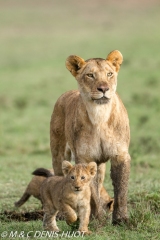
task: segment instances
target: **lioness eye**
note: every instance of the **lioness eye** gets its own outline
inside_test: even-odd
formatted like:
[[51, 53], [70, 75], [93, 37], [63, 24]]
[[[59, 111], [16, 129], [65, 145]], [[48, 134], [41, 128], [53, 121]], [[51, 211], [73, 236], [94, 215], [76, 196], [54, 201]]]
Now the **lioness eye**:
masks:
[[91, 74], [87, 74], [88, 77], [93, 78], [94, 77], [93, 74], [89, 73]]
[[114, 73], [110, 72], [108, 73], [107, 74], [108, 78], [109, 77], [113, 75], [113, 74]]
[[86, 178], [83, 176], [81, 176], [82, 181], [84, 179]]
[[71, 176], [71, 179], [74, 180], [74, 176]]

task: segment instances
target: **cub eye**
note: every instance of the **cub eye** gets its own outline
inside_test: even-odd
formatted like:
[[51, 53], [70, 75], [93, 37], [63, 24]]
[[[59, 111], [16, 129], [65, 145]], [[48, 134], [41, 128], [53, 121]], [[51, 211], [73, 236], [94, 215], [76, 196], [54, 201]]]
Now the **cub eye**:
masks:
[[86, 75], [90, 78], [94, 78], [93, 74], [91, 73], [90, 73]]
[[106, 74], [108, 75], [106, 76], [110, 77], [114, 74], [111, 72], [110, 72]]
[[71, 179], [74, 180], [74, 176], [71, 176]]
[[85, 176], [81, 176], [81, 179], [84, 180], [85, 178]]

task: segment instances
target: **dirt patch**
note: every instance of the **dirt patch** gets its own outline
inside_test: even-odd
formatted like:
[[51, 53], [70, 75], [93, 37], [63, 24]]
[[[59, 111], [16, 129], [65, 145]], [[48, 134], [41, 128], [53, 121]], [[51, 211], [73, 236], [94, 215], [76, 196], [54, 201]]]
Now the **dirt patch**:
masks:
[[[39, 210], [30, 212], [24, 212], [8, 211], [7, 210], [5, 211], [0, 213], [0, 220], [3, 221], [17, 221], [21, 222], [20, 221], [24, 222], [31, 221], [42, 220], [43, 218], [44, 213], [43, 210]], [[62, 216], [63, 215], [59, 213], [57, 216], [57, 220], [62, 220], [65, 218]]]
[[23, 212], [9, 211], [5, 211], [1, 213], [0, 214], [0, 219], [4, 221], [11, 220], [18, 221], [22, 221], [27, 222], [25, 221], [41, 220], [43, 219], [43, 211], [41, 210], [36, 210], [38, 211], [28, 212]]

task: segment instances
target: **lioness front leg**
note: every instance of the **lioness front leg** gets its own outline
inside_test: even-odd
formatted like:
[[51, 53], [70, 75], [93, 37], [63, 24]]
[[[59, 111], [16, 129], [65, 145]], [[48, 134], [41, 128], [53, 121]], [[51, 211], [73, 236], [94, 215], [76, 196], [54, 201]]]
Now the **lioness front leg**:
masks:
[[128, 186], [128, 182], [130, 170], [130, 156], [128, 153], [124, 153], [124, 154], [120, 156], [120, 155], [115, 158], [111, 160], [111, 173], [112, 183], [114, 187], [114, 205], [113, 216], [112, 220], [113, 224], [118, 224], [122, 222], [126, 222], [128, 220], [127, 211], [127, 200]]
[[102, 163], [98, 165], [97, 168], [97, 176], [98, 190], [98, 195], [100, 199], [100, 193], [103, 186], [103, 184], [105, 176], [106, 168], [106, 164], [104, 163]]
[[102, 163], [97, 166], [97, 173], [92, 182], [91, 183], [91, 190], [92, 198], [94, 203], [92, 204], [94, 209], [95, 215], [96, 218], [97, 216], [100, 221], [102, 217], [105, 213], [105, 212], [102, 206], [100, 197], [101, 189], [102, 189], [105, 176], [105, 173], [106, 167], [105, 163]]
[[52, 165], [54, 170], [54, 174], [58, 176], [63, 176], [62, 169], [62, 162], [65, 158], [65, 147], [66, 145], [64, 132], [65, 132], [64, 128], [65, 124], [64, 120], [63, 111], [60, 110], [56, 103], [55, 106], [51, 119], [50, 126], [50, 145], [52, 157]]

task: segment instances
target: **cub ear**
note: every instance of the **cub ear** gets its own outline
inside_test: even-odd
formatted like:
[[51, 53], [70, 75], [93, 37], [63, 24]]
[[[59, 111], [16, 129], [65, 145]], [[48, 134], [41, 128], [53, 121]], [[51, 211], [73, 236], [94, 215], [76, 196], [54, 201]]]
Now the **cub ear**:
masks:
[[92, 177], [94, 177], [96, 175], [97, 171], [97, 164], [94, 162], [90, 162], [88, 165], [88, 170], [89, 170]]
[[71, 163], [65, 160], [62, 162], [62, 171], [65, 177], [67, 175], [72, 168], [73, 167]]
[[121, 65], [123, 61], [123, 57], [121, 53], [117, 50], [113, 50], [115, 51], [110, 52], [108, 55], [106, 60], [110, 62], [115, 68], [116, 72], [118, 72], [120, 68], [120, 64]]
[[110, 212], [113, 212], [114, 204], [114, 199], [113, 198], [111, 199], [110, 200], [107, 204], [107, 207]]
[[77, 75], [78, 70], [82, 68], [82, 67], [85, 63], [84, 59], [81, 58], [81, 57], [74, 55], [69, 56], [66, 60], [66, 66], [67, 68], [75, 78]]

